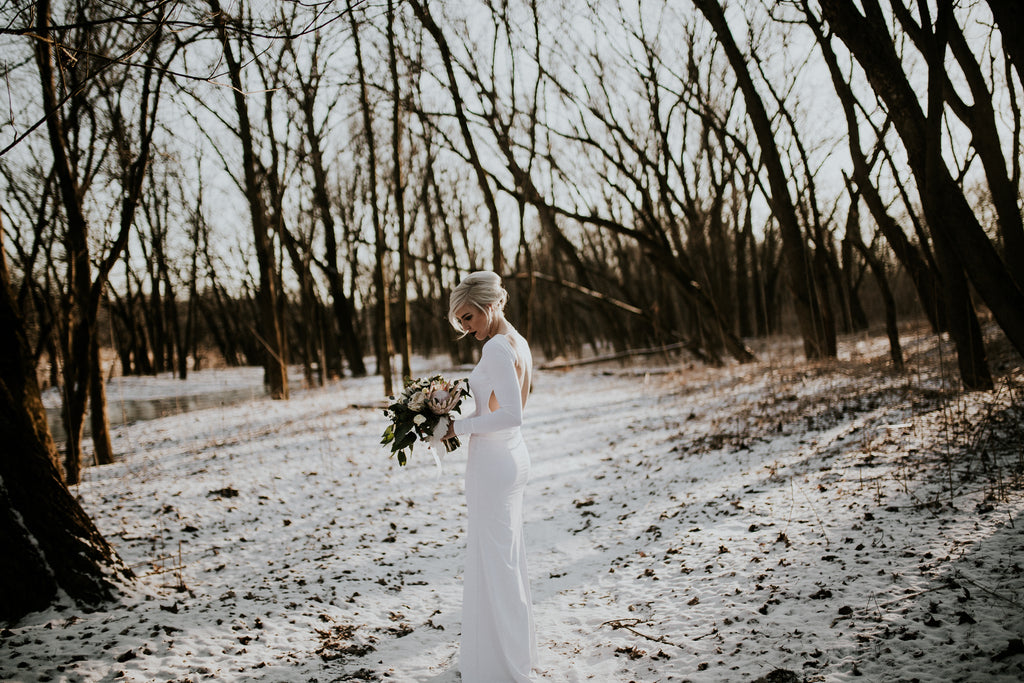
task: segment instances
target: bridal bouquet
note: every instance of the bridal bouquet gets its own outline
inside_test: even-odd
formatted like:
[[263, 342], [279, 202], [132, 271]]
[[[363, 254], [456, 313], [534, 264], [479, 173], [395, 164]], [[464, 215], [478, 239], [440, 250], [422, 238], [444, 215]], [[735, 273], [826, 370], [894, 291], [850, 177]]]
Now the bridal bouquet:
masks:
[[460, 446], [458, 437], [442, 442], [442, 437], [447, 433], [451, 420], [450, 413], [460, 413], [462, 399], [470, 393], [465, 380], [449, 381], [439, 374], [431, 377], [408, 381], [400, 396], [391, 398], [391, 402], [384, 412], [391, 422], [383, 433], [381, 445], [391, 444], [391, 454], [397, 454], [398, 464], [404, 466], [407, 461], [407, 451], [411, 451], [417, 440], [426, 442], [433, 448], [435, 461], [440, 466], [438, 455], [442, 446], [447, 453]]

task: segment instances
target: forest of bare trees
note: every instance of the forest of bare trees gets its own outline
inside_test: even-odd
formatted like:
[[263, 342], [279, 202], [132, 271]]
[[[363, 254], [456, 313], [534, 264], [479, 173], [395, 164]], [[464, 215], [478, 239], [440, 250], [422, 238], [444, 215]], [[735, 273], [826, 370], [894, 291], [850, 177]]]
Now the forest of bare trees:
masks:
[[[835, 357], [837, 336], [885, 325], [894, 371], [903, 368], [898, 323], [920, 318], [954, 342], [961, 383], [969, 391], [993, 387], [981, 325], [990, 318], [1018, 352], [1024, 353], [1024, 223], [1021, 212], [1021, 92], [1024, 76], [1024, 11], [1016, 0], [784, 0], [742, 3], [717, 0], [565, 3], [323, 0], [319, 2], [39, 0], [0, 9], [5, 97], [0, 156], [3, 291], [0, 295], [0, 423], [7, 446], [0, 460], [0, 536], [21, 560], [4, 564], [1, 619], [46, 605], [58, 589], [87, 602], [107, 597], [118, 576], [129, 576], [67, 491], [85, 464], [113, 462], [103, 386], [111, 374], [187, 373], [214, 364], [263, 366], [270, 395], [288, 399], [288, 366], [301, 366], [306, 385], [377, 372], [388, 395], [409, 375], [411, 354], [447, 353], [464, 362], [445, 319], [447, 292], [469, 271], [490, 267], [503, 275], [511, 292], [510, 316], [545, 358], [671, 346], [704, 363], [750, 362], [749, 339], [783, 333], [799, 335], [808, 360]], [[59, 453], [47, 427], [39, 390], [59, 391], [66, 439]], [[88, 418], [92, 450], [83, 447]]]

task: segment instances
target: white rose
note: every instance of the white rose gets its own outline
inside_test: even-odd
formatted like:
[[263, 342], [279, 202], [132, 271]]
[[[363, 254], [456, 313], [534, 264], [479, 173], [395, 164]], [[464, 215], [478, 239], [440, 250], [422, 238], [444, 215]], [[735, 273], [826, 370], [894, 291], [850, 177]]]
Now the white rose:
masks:
[[427, 396], [422, 392], [416, 392], [408, 402], [409, 409], [415, 412], [421, 411], [427, 402]]
[[420, 414], [421, 415], [418, 415], [414, 416], [413, 421], [416, 425], [421, 425], [426, 421], [426, 417]]

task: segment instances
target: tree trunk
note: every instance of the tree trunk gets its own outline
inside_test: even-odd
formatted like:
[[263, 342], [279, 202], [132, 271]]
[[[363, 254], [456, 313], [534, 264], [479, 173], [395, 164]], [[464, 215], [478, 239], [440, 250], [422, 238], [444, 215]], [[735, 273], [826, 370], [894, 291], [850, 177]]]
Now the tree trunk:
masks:
[[249, 207], [259, 271], [259, 283], [257, 295], [263, 345], [265, 349], [265, 382], [273, 399], [289, 399], [285, 333], [279, 309], [281, 294], [278, 285], [275, 257], [272, 241], [270, 222], [257, 167], [255, 148], [245, 93], [241, 80], [241, 67], [231, 47], [227, 31], [228, 17], [221, 9], [219, 0], [209, 0], [214, 22], [222, 48], [232, 87], [232, 93], [239, 122], [238, 133], [241, 139], [245, 194]]
[[314, 386], [316, 382], [311, 364], [317, 357], [316, 343], [319, 337], [317, 316], [316, 312], [317, 304], [313, 286], [313, 279], [310, 262], [308, 255], [309, 245], [296, 238], [287, 227], [281, 225], [278, 230], [292, 264], [292, 268], [299, 281], [299, 319], [296, 325], [296, 332], [298, 336], [302, 359], [304, 378], [307, 386]]
[[[13, 623], [29, 612], [46, 608], [61, 592], [81, 603], [96, 604], [112, 598], [118, 583], [130, 579], [132, 574], [101, 535], [62, 482], [56, 455], [29, 355], [24, 322], [16, 308], [2, 245], [3, 232], [0, 228], [0, 435], [5, 446], [0, 451], [0, 547], [4, 548], [4, 561], [0, 563], [0, 621]], [[39, 9], [47, 11], [46, 3], [41, 1]]]
[[368, 148], [368, 180], [375, 241], [375, 258], [374, 285], [376, 293], [376, 312], [375, 329], [378, 373], [383, 377], [385, 394], [389, 396], [394, 394], [391, 360], [393, 355], [393, 346], [390, 316], [390, 296], [385, 275], [387, 250], [384, 229], [378, 204], [376, 158], [376, 150], [372, 118], [364, 68], [358, 26], [352, 8], [351, 0], [346, 3], [353, 33], [360, 90], [360, 102], [362, 111], [364, 132]]
[[[860, 276], [855, 277], [856, 259], [853, 251], [859, 247], [851, 237], [851, 233], [856, 234], [856, 242], [861, 242], [859, 230], [859, 208], [855, 206], [850, 209], [847, 224], [847, 231], [841, 246], [842, 258], [842, 286], [846, 292], [845, 297], [848, 303], [851, 327], [851, 331], [863, 331], [868, 329], [869, 322], [863, 307], [859, 293], [859, 284], [861, 280]], [[854, 201], [859, 201], [859, 197], [851, 192]]]
[[492, 260], [492, 269], [499, 274], [503, 273], [505, 267], [500, 243], [501, 235], [500, 222], [494, 195], [489, 182], [487, 173], [479, 157], [469, 126], [464, 104], [454, 71], [453, 62], [450, 49], [441, 29], [433, 17], [426, 3], [419, 0], [410, 0], [410, 6], [428, 32], [434, 39], [440, 51], [460, 130], [470, 163], [475, 173], [488, 213], [491, 238]]
[[161, 259], [162, 248], [159, 234], [154, 234], [151, 254], [147, 261], [148, 274], [150, 283], [150, 294], [147, 308], [148, 332], [153, 344], [153, 372], [158, 375], [166, 370], [166, 342], [165, 319], [166, 309], [164, 305], [161, 283], [158, 274], [157, 262]]
[[749, 72], [745, 60], [734, 39], [721, 6], [717, 0], [694, 0], [694, 3], [709, 21], [726, 53], [743, 95], [749, 119], [756, 135], [768, 176], [771, 195], [772, 212], [780, 227], [783, 248], [786, 260], [789, 287], [794, 296], [794, 302], [804, 344], [805, 355], [809, 359], [817, 359], [835, 355], [833, 350], [830, 354], [829, 336], [814, 286], [814, 277], [788, 185], [788, 175], [783, 167], [769, 118]]
[[198, 370], [199, 360], [196, 356], [195, 341], [195, 325], [197, 313], [198, 295], [198, 266], [200, 246], [199, 247], [201, 224], [202, 220], [200, 198], [197, 202], [196, 212], [193, 217], [194, 223], [192, 233], [192, 250], [190, 256], [190, 264], [188, 286], [188, 297], [184, 332], [181, 341], [181, 345], [178, 361], [178, 377], [183, 381], [187, 379], [188, 371], [188, 355], [192, 354], [194, 364]]
[[[941, 129], [941, 90], [940, 72], [944, 76], [942, 63], [928, 55], [930, 79], [940, 82], [934, 89], [939, 95], [929, 97], [929, 105], [936, 108], [935, 117], [926, 117], [921, 108], [918, 96], [908, 80], [888, 32], [886, 18], [876, 0], [863, 0], [864, 15], [851, 3], [844, 0], [821, 0], [822, 14], [862, 67], [872, 87], [886, 105], [906, 150], [908, 163], [920, 188], [922, 204], [929, 228], [936, 242], [944, 239], [1015, 349], [1024, 356], [1024, 292], [1013, 279], [971, 208], [961, 189], [943, 162], [934, 137]], [[955, 314], [960, 308], [952, 302], [947, 302], [950, 312]]]
[[948, 330], [956, 348], [958, 366], [961, 379], [966, 391], [993, 389], [993, 382], [987, 363], [985, 346], [965, 275], [963, 269], [943, 235], [940, 233], [935, 236], [934, 243], [935, 252], [941, 271], [941, 278], [947, 309]]
[[1008, 54], [1018, 74], [1019, 79], [1024, 83], [1024, 4], [1019, 0], [987, 0], [989, 6], [999, 28], [1001, 34], [1004, 51]]
[[90, 429], [95, 455], [95, 463], [99, 465], [114, 463], [114, 456], [111, 441], [109, 426], [107, 397], [100, 355], [99, 335], [95, 333], [91, 335], [90, 346], [90, 357], [89, 366], [91, 375], [90, 384]]
[[[935, 250], [949, 307], [950, 332], [956, 344], [961, 379], [967, 390], [991, 390], [993, 385], [986, 358], [985, 347], [964, 271], [947, 236], [945, 231], [933, 231]], [[944, 104], [942, 92], [945, 78], [944, 63], [947, 33], [942, 27], [952, 19], [952, 5], [940, 1], [936, 35], [929, 40], [925, 53], [928, 63], [927, 109], [925, 117], [924, 164], [920, 185], [923, 205], [936, 207], [942, 204], [942, 198], [938, 195], [948, 189], [947, 183], [943, 182], [948, 175], [941, 153]]]
[[187, 352], [184, 348], [181, 329], [178, 306], [170, 276], [170, 271], [164, 257], [159, 265], [160, 277], [164, 287], [164, 311], [166, 335], [166, 347], [167, 360], [166, 369], [173, 374], [177, 370], [176, 361], [186, 356]]
[[859, 208], [858, 210], [859, 196], [851, 192], [851, 206], [844, 245], [848, 244], [859, 251], [871, 269], [882, 296], [885, 312], [885, 325], [890, 344], [890, 356], [893, 362], [894, 368], [897, 372], [902, 372], [904, 368], [904, 360], [900, 342], [895, 302], [882, 261], [865, 245], [861, 238], [858, 224]]
[[387, 23], [388, 57], [392, 88], [392, 180], [398, 229], [399, 269], [398, 278], [398, 297], [400, 332], [399, 341], [399, 351], [401, 358], [403, 379], [408, 379], [412, 377], [410, 353], [411, 337], [408, 296], [408, 256], [409, 250], [404, 199], [404, 183], [401, 160], [401, 96], [395, 45], [394, 20], [394, 0], [387, 0]]
[[[750, 201], [748, 201], [744, 210], [744, 217], [742, 223], [735, 232], [735, 259], [737, 307], [736, 311], [738, 327], [737, 328], [740, 338], [750, 338], [753, 334], [750, 300], [751, 263], [753, 259], [748, 258], [748, 227], [752, 220]], [[751, 193], [747, 192], [748, 198]]]
[[[324, 228], [325, 270], [334, 313], [334, 321], [337, 325], [341, 341], [341, 348], [353, 377], [361, 377], [366, 375], [361, 337], [356, 328], [353, 306], [344, 292], [344, 279], [339, 267], [336, 225], [332, 212], [326, 169], [323, 159], [322, 140], [316, 126], [314, 117], [315, 91], [311, 84], [303, 86], [301, 105], [304, 113], [305, 133], [310, 149], [310, 162], [314, 179], [313, 198]], [[341, 375], [340, 359], [334, 359], [333, 354], [327, 358], [329, 367]]]

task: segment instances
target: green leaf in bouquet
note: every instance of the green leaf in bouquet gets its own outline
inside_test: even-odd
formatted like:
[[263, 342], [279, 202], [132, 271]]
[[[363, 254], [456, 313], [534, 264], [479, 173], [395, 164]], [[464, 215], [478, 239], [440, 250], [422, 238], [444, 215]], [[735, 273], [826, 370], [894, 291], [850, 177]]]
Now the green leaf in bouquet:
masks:
[[397, 458], [398, 462], [400, 466], [405, 466], [407, 461], [406, 455], [404, 450], [398, 451]]
[[413, 446], [415, 444], [417, 437], [415, 432], [409, 431], [395, 441], [393, 447], [393, 451], [402, 451]]

